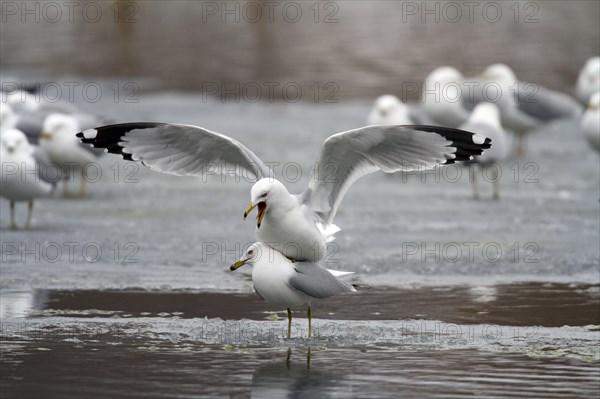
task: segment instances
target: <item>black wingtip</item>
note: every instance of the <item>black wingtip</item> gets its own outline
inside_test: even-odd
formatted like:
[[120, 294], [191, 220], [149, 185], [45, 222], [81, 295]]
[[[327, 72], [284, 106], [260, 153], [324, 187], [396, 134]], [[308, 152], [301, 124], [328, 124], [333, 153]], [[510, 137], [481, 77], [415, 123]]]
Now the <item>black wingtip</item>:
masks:
[[449, 146], [457, 148], [453, 155], [456, 157], [446, 160], [445, 164], [452, 164], [461, 161], [467, 161], [472, 160], [473, 157], [483, 154], [484, 150], [491, 148], [492, 144], [491, 139], [479, 134], [459, 129], [445, 127], [441, 126], [419, 125], [409, 126], [414, 129], [439, 134], [452, 143]]
[[165, 125], [165, 123], [147, 122], [129, 122], [131, 123], [126, 123], [107, 125], [90, 129], [77, 133], [76, 136], [82, 143], [90, 145], [95, 148], [104, 148], [106, 152], [110, 153], [119, 154], [126, 160], [132, 161], [132, 155], [123, 152], [123, 148], [119, 143], [123, 141], [122, 138], [129, 132], [133, 130], [147, 129], [154, 128], [158, 126]]

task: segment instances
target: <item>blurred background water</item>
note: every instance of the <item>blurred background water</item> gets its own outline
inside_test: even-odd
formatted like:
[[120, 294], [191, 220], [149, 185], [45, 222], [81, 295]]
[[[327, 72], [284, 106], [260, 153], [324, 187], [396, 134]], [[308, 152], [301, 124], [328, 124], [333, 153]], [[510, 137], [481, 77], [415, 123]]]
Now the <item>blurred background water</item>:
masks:
[[[79, 76], [88, 78], [119, 77], [150, 80], [154, 88], [218, 92], [253, 83], [259, 84], [266, 99], [270, 82], [281, 85], [272, 93], [278, 98], [287, 96], [282, 89], [287, 84], [299, 84], [305, 93], [318, 92], [333, 99], [368, 98], [387, 92], [414, 99], [419, 91], [415, 89], [432, 69], [441, 65], [454, 65], [468, 76], [476, 74], [489, 64], [501, 62], [511, 65], [521, 80], [532, 81], [551, 88], [571, 92], [579, 70], [587, 58], [598, 53], [600, 5], [599, 1], [436, 1], [430, 2], [394, 1], [298, 1], [294, 2], [244, 1], [229, 2], [205, 1], [136, 1], [124, 0], [104, 2], [85, 0], [69, 6], [66, 2], [3, 2], [0, 50], [3, 56], [0, 63], [5, 79], [13, 72], [35, 79]], [[256, 87], [248, 86], [249, 97], [254, 97]], [[302, 99], [310, 101], [314, 98], [305, 94]], [[294, 88], [290, 87], [289, 97], [294, 97]], [[336, 87], [323, 87], [332, 82]]]

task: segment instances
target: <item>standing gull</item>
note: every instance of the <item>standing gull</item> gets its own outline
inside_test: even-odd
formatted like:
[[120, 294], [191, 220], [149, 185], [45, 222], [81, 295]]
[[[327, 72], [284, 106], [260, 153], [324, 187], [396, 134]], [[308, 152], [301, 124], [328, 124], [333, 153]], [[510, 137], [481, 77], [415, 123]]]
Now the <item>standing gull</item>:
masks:
[[73, 105], [65, 101], [51, 102], [43, 99], [40, 94], [33, 94], [22, 91], [15, 91], [3, 93], [6, 100], [2, 105], [3, 108], [8, 108], [10, 112], [16, 120], [15, 127], [25, 133], [28, 139], [31, 144], [38, 144], [40, 136], [44, 127], [44, 122], [51, 114], [63, 114], [75, 119], [78, 125], [78, 131], [97, 126], [106, 123], [106, 121], [95, 115], [85, 113], [80, 111]]
[[308, 336], [312, 337], [312, 319], [311, 300], [316, 299], [327, 298], [341, 293], [357, 291], [352, 285], [336, 277], [352, 273], [327, 270], [314, 263], [308, 262], [294, 262], [284, 256], [278, 251], [271, 248], [263, 243], [258, 242], [251, 245], [242, 257], [230, 267], [231, 272], [246, 264], [253, 265], [252, 279], [255, 292], [259, 297], [273, 305], [287, 309], [288, 323], [288, 330], [287, 337], [291, 339], [291, 331], [292, 315], [291, 308], [306, 305], [308, 322]]
[[581, 107], [576, 101], [565, 94], [545, 88], [536, 84], [519, 81], [511, 68], [504, 64], [494, 64], [487, 67], [478, 78], [480, 83], [473, 92], [464, 97], [477, 103], [485, 100], [483, 90], [489, 82], [500, 89], [500, 97], [494, 96], [495, 103], [500, 109], [502, 125], [514, 131], [517, 135], [517, 146], [516, 151], [517, 155], [525, 155], [525, 137], [526, 133], [546, 123], [560, 119], [577, 117], [581, 112]]
[[581, 129], [589, 143], [596, 151], [600, 151], [600, 92], [596, 92], [591, 97], [587, 109], [582, 118], [581, 123]]
[[78, 193], [79, 198], [85, 196], [86, 188], [85, 184], [87, 179], [86, 172], [88, 165], [96, 160], [97, 156], [102, 153], [99, 151], [95, 151], [88, 146], [81, 145], [75, 134], [82, 129], [80, 123], [75, 116], [63, 114], [51, 114], [45, 119], [42, 133], [40, 136], [40, 145], [47, 153], [51, 161], [56, 164], [61, 168], [63, 175], [63, 196], [69, 196], [68, 185], [68, 181], [75, 178], [72, 174], [80, 175], [80, 189]]
[[470, 114], [469, 109], [465, 108], [462, 90], [462, 86], [464, 78], [461, 72], [454, 68], [448, 66], [444, 66], [436, 69], [429, 74], [425, 80], [424, 86], [422, 92], [421, 101], [426, 112], [434, 121], [448, 127], [456, 128], [466, 121]]
[[55, 183], [47, 177], [50, 162], [44, 153], [39, 147], [29, 144], [24, 133], [16, 129], [3, 127], [0, 133], [0, 151], [2, 163], [2, 169], [0, 189], [0, 195], [10, 201], [10, 228], [17, 229], [15, 218], [15, 203], [24, 201], [28, 202], [28, 214], [25, 229], [29, 229], [31, 225], [33, 203], [34, 199], [51, 195]]
[[[494, 146], [481, 155], [474, 157], [474, 163], [482, 167], [482, 171], [489, 165], [505, 160], [509, 155], [509, 149], [506, 134], [500, 123], [500, 115], [498, 107], [492, 103], [486, 103], [485, 102], [477, 105], [466, 123], [461, 126], [461, 129], [479, 132], [492, 140]], [[493, 199], [499, 199], [499, 182], [498, 165], [491, 166], [492, 174], [491, 180], [494, 188], [493, 193]], [[473, 168], [472, 182], [474, 199], [480, 199], [479, 192], [477, 185], [477, 170]]]
[[251, 187], [251, 201], [243, 217], [258, 206], [256, 236], [258, 241], [268, 243], [291, 259], [316, 262], [324, 257], [326, 244], [334, 239], [333, 234], [340, 230], [332, 222], [347, 189], [360, 177], [378, 171], [389, 173], [401, 171], [427, 170], [440, 165], [469, 160], [491, 146], [489, 139], [476, 134], [449, 128], [426, 126], [371, 126], [332, 135], [324, 142], [307, 189], [299, 195], [291, 195], [280, 181], [270, 177], [270, 171], [256, 155], [235, 139], [195, 126], [175, 124], [141, 122], [111, 125], [88, 130], [77, 134], [82, 142], [106, 149], [107, 152], [121, 154], [125, 160], [138, 161], [154, 170], [175, 175], [199, 175], [207, 173], [236, 173], [257, 182]]
[[600, 57], [597, 56], [589, 58], [580, 72], [576, 86], [576, 93], [577, 97], [582, 104], [588, 104], [592, 95], [596, 92], [600, 91]]
[[2, 106], [9, 106], [16, 117], [16, 128], [24, 132], [31, 144], [38, 144], [39, 138], [43, 128], [43, 124], [46, 117], [53, 113], [63, 113], [70, 114], [76, 112], [75, 106], [63, 101], [51, 102], [44, 99], [40, 93], [30, 93], [25, 91], [17, 90], [3, 93], [5, 101]]
[[414, 104], [407, 104], [403, 102], [397, 97], [393, 95], [383, 95], [377, 98], [368, 116], [367, 121], [368, 125], [424, 125], [433, 124], [428, 115]]

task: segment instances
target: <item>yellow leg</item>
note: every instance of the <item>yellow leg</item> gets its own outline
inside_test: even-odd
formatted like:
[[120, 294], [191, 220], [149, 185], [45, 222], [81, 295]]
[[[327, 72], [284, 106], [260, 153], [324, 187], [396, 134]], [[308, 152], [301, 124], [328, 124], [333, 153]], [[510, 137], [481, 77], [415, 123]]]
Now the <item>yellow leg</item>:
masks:
[[307, 318], [308, 316], [308, 337], [310, 338], [312, 335], [312, 313], [310, 305], [308, 305]]
[[288, 324], [288, 331], [287, 338], [290, 339], [291, 337], [292, 318], [292, 312], [290, 308], [287, 308]]
[[310, 369], [311, 357], [311, 349], [312, 348], [308, 347], [307, 356], [307, 369]]
[[517, 142], [516, 155], [520, 157], [525, 155], [525, 141], [526, 143], [525, 136], [526, 136], [524, 132], [518, 132], [517, 135]]
[[31, 224], [33, 207], [33, 201], [29, 201], [28, 204], [28, 212], [27, 221], [25, 227], [26, 230], [28, 230], [31, 228]]
[[15, 217], [15, 201], [10, 201], [10, 228], [14, 230], [18, 229], [17, 228]]
[[81, 176], [80, 189], [78, 195], [81, 198], [85, 196], [86, 194], [86, 183], [87, 177], [85, 172], [85, 168], [84, 167], [81, 171]]
[[480, 197], [477, 180], [477, 175], [478, 171], [477, 169], [477, 165], [472, 165], [471, 171], [472, 173], [471, 178], [471, 182], [473, 190], [473, 198], [479, 201]]
[[495, 200], [499, 200], [500, 196], [499, 190], [501, 189], [499, 187], [500, 183], [498, 177], [498, 171], [495, 167], [494, 169], [493, 184], [493, 199]]

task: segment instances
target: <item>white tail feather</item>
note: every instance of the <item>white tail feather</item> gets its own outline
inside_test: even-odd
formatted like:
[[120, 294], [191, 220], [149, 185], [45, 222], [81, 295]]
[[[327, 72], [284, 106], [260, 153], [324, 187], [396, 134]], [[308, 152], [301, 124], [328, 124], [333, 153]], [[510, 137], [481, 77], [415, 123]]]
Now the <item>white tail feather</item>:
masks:
[[326, 226], [325, 226], [320, 222], [316, 222], [316, 225], [322, 235], [327, 243], [334, 242], [335, 238], [334, 234], [340, 231], [341, 229], [337, 226], [334, 224], [330, 224]]
[[335, 277], [342, 277], [347, 276], [353, 274], [355, 274], [355, 272], [340, 271], [329, 269], [325, 269], [329, 272]]

